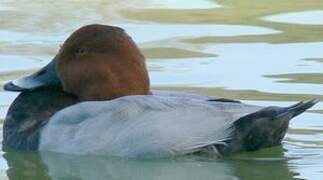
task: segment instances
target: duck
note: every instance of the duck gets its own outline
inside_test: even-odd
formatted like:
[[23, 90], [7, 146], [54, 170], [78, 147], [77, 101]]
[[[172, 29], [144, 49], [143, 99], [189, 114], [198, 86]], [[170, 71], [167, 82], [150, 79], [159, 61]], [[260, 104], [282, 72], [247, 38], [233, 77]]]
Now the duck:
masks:
[[191, 154], [207, 153], [220, 158], [244, 151], [253, 151], [269, 147], [280, 145], [287, 131], [290, 120], [319, 102], [315, 99], [300, 102], [287, 107], [270, 106], [266, 107], [246, 104], [236, 100], [212, 97], [193, 93], [151, 90], [149, 76], [144, 56], [134, 41], [122, 28], [114, 26], [97, 24], [91, 24], [79, 28], [68, 37], [50, 63], [33, 74], [9, 82], [4, 85], [4, 90], [21, 92], [11, 105], [5, 119], [3, 129], [3, 145], [5, 149], [33, 150], [37, 151], [81, 155], [112, 156], [130, 158], [165, 158]]

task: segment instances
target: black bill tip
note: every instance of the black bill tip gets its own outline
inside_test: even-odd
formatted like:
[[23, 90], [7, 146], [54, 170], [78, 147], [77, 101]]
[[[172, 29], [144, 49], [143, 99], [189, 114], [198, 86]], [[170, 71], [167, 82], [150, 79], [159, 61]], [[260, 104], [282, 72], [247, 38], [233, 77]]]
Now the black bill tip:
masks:
[[26, 89], [20, 87], [16, 85], [11, 81], [7, 83], [3, 86], [4, 90], [9, 91], [13, 91], [18, 92], [26, 90]]

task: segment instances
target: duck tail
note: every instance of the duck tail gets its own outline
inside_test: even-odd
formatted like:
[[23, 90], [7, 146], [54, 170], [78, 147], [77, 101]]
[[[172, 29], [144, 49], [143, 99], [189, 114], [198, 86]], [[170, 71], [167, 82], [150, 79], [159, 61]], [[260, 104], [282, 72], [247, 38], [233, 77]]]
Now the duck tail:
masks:
[[268, 107], [261, 109], [256, 112], [247, 115], [242, 117], [235, 121], [233, 125], [234, 129], [232, 137], [227, 146], [219, 147], [218, 150], [223, 154], [230, 154], [235, 152], [244, 151], [252, 151], [257, 150], [262, 148], [275, 146], [280, 144], [287, 131], [289, 125], [289, 121], [294, 117], [304, 112], [316, 104], [319, 100], [314, 99], [307, 101], [302, 101], [298, 103], [288, 107]]
[[279, 114], [281, 115], [278, 116], [283, 116], [288, 114], [291, 115], [291, 118], [295, 117], [304, 112], [308, 109], [310, 108], [319, 102], [319, 100], [315, 99], [311, 99], [313, 100], [306, 101], [302, 101], [298, 103], [291, 106], [287, 107], [282, 110], [286, 111]]

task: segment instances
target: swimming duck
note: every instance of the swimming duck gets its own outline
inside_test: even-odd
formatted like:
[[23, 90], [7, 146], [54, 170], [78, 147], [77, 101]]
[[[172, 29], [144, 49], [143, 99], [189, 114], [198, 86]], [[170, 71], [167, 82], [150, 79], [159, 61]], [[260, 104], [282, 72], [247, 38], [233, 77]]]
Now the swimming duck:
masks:
[[4, 146], [10, 148], [35, 150], [84, 155], [98, 155], [143, 158], [158, 158], [175, 156], [201, 152], [212, 153], [220, 157], [242, 151], [251, 151], [280, 144], [287, 130], [289, 121], [317, 103], [317, 99], [298, 103], [288, 107], [263, 107], [245, 104], [238, 101], [227, 99], [218, 99], [196, 94], [177, 92], [151, 91], [148, 73], [145, 63], [145, 59], [135, 43], [124, 30], [118, 27], [95, 24], [84, 26], [77, 30], [65, 41], [60, 50], [49, 64], [34, 74], [5, 84], [4, 89], [10, 91], [18, 91], [22, 92], [12, 104], [7, 114], [4, 124]]

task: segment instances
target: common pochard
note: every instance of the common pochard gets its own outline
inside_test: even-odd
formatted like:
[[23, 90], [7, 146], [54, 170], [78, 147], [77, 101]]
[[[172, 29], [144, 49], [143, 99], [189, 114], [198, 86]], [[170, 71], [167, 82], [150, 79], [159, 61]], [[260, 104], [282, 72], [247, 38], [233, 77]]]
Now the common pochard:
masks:
[[35, 150], [86, 155], [98, 155], [143, 158], [157, 158], [204, 152], [222, 156], [242, 151], [251, 151], [280, 144], [285, 134], [291, 119], [316, 104], [318, 100], [312, 100], [298, 103], [288, 107], [263, 107], [245, 104], [235, 100], [214, 98], [202, 95], [180, 92], [154, 91], [150, 90], [150, 83], [144, 57], [135, 43], [124, 30], [118, 27], [94, 24], [85, 26], [77, 30], [65, 41], [60, 50], [50, 63], [39, 71], [26, 77], [8, 83], [3, 87], [8, 91], [23, 91], [10, 107], [4, 125], [4, 137], [3, 144], [7, 147]]

